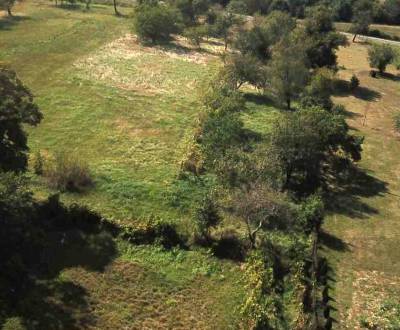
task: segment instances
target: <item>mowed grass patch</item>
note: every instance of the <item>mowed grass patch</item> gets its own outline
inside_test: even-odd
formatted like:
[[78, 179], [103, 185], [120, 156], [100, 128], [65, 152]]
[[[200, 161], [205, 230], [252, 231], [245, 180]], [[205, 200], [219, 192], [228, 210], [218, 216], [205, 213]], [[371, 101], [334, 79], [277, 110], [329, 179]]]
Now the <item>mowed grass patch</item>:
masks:
[[[400, 166], [398, 153], [400, 141], [393, 127], [393, 114], [397, 111], [400, 100], [400, 81], [397, 73], [391, 66], [386, 77], [373, 78], [369, 76], [369, 67], [367, 57], [367, 45], [358, 43], [339, 50], [339, 64], [345, 68], [339, 72], [339, 77], [348, 81], [354, 73], [360, 80], [360, 87], [352, 93], [335, 96], [335, 102], [346, 106], [349, 123], [355, 133], [365, 136], [363, 158], [359, 166], [362, 172], [354, 178], [353, 183], [336, 195], [329, 205], [330, 213], [324, 225], [325, 230], [329, 233], [324, 242], [324, 252], [328, 257], [333, 267], [334, 307], [339, 311], [332, 316], [339, 322], [333, 326], [338, 329], [353, 329], [359, 327], [359, 315], [353, 311], [366, 302], [359, 297], [365, 295], [360, 280], [364, 273], [378, 282], [386, 278], [397, 278], [400, 274], [400, 255], [397, 247], [400, 234], [399, 198], [400, 194], [399, 175]], [[376, 301], [371, 301], [372, 306], [379, 303], [377, 294]]]

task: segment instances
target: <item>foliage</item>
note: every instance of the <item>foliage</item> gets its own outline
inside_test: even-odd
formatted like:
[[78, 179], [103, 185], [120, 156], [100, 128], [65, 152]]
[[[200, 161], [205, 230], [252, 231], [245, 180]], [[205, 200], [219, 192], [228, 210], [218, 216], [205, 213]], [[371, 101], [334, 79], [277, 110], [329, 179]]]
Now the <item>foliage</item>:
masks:
[[349, 87], [350, 90], [353, 91], [358, 87], [359, 87], [360, 83], [360, 82], [357, 76], [353, 74], [350, 80]]
[[225, 50], [227, 49], [229, 42], [230, 42], [232, 29], [239, 21], [236, 15], [230, 12], [225, 12], [223, 13], [218, 15], [215, 22], [214, 27], [214, 31], [216, 35], [216, 36], [221, 37], [224, 41]]
[[236, 193], [233, 200], [233, 209], [235, 214], [245, 223], [249, 240], [252, 247], [256, 247], [258, 232], [277, 229], [286, 229], [292, 227], [295, 218], [293, 215], [290, 204], [285, 201], [284, 197], [267, 186], [259, 183], [251, 184]]
[[35, 174], [38, 175], [42, 175], [44, 171], [44, 159], [40, 151], [37, 151], [35, 154], [34, 158], [33, 169]]
[[209, 3], [208, 0], [175, 0], [173, 3], [180, 13], [184, 23], [187, 26], [191, 26], [195, 25], [198, 19], [199, 15], [206, 13], [209, 7]]
[[284, 177], [283, 188], [291, 190], [301, 194], [313, 193], [325, 181], [324, 174], [331, 166], [326, 166], [335, 163], [335, 160], [340, 159], [342, 166], [338, 171], [348, 166], [351, 161], [356, 161], [360, 160], [362, 139], [352, 135], [349, 132], [349, 128], [342, 115], [331, 113], [317, 107], [301, 109], [296, 112], [287, 114], [275, 122], [272, 130], [271, 139], [270, 153], [274, 153], [278, 156]]
[[240, 55], [242, 54], [235, 54], [230, 56], [226, 62], [225, 66], [223, 70], [226, 81], [236, 89], [240, 88], [244, 83], [248, 83], [259, 88], [263, 88], [266, 86], [267, 76], [267, 69], [262, 62], [255, 57], [248, 54]]
[[165, 248], [181, 247], [185, 245], [186, 238], [179, 234], [175, 225], [169, 222], [162, 219], [150, 216], [146, 219], [136, 226], [128, 226], [122, 227], [122, 231], [120, 234], [121, 237], [131, 243], [136, 244], [157, 244]]
[[146, 5], [141, 5], [137, 8], [134, 20], [134, 29], [138, 36], [143, 41], [150, 41], [154, 43], [167, 41], [171, 38], [171, 34], [177, 33], [181, 31], [181, 25], [182, 19], [180, 13], [175, 9], [167, 5]]
[[37, 250], [42, 247], [43, 243], [41, 230], [34, 225], [32, 210], [34, 204], [32, 194], [28, 189], [28, 182], [26, 178], [12, 173], [4, 173], [0, 172], [0, 224], [1, 228], [0, 235], [0, 266], [2, 270], [0, 273], [0, 308], [5, 311], [19, 300], [30, 281], [29, 267], [35, 263]]
[[279, 323], [278, 312], [279, 307], [278, 298], [274, 290], [274, 283], [273, 270], [271, 266], [265, 263], [265, 259], [261, 252], [256, 251], [252, 253], [248, 259], [244, 275], [247, 283], [247, 287], [250, 292], [246, 300], [240, 310], [246, 329], [276, 329]]
[[347, 41], [346, 37], [336, 32], [334, 28], [332, 15], [329, 9], [325, 6], [318, 6], [307, 11], [307, 16], [305, 20], [305, 36], [300, 33], [297, 38], [305, 44], [306, 51], [309, 62], [312, 67], [315, 68], [327, 66], [335, 69], [337, 65], [337, 58], [335, 51], [341, 46], [345, 45]]
[[287, 109], [291, 109], [291, 103], [302, 91], [308, 76], [308, 67], [307, 69], [304, 50], [302, 46], [291, 39], [285, 38], [274, 47], [272, 58], [269, 64], [269, 80], [272, 88], [280, 101], [286, 104]]
[[194, 27], [190, 27], [185, 29], [183, 34], [188, 40], [191, 44], [197, 46], [199, 48], [204, 36], [206, 35], [206, 31], [205, 26], [196, 26]]
[[218, 207], [215, 202], [213, 195], [207, 195], [201, 202], [197, 208], [195, 212], [195, 221], [199, 232], [202, 237], [206, 239], [210, 238], [210, 229], [215, 227], [219, 225], [222, 219], [220, 215]]
[[332, 103], [331, 96], [334, 90], [335, 72], [328, 68], [320, 68], [313, 72], [309, 83], [305, 89], [301, 99], [301, 106], [305, 107], [314, 106], [319, 106], [327, 110], [331, 110], [333, 106], [333, 101]]
[[355, 41], [357, 34], [368, 34], [369, 30], [369, 27], [372, 22], [373, 18], [373, 1], [369, 0], [359, 0], [355, 2], [354, 13], [352, 20], [352, 26], [350, 31], [354, 33], [353, 42]]
[[27, 142], [27, 136], [22, 125], [24, 124], [35, 126], [41, 122], [42, 115], [37, 106], [33, 100], [33, 96], [29, 89], [20, 81], [14, 72], [0, 67], [0, 160], [0, 170], [20, 172], [25, 170], [27, 165], [27, 153], [28, 149]]
[[369, 47], [368, 53], [368, 57], [371, 68], [377, 68], [381, 74], [382, 73], [386, 70], [387, 65], [388, 65], [393, 62], [395, 55], [393, 48], [389, 45], [385, 44], [373, 44], [370, 49]]
[[92, 176], [87, 164], [81, 160], [74, 154], [69, 154], [62, 152], [57, 154], [53, 163], [51, 163], [47, 166], [44, 174], [50, 187], [61, 191], [80, 192], [93, 185]]

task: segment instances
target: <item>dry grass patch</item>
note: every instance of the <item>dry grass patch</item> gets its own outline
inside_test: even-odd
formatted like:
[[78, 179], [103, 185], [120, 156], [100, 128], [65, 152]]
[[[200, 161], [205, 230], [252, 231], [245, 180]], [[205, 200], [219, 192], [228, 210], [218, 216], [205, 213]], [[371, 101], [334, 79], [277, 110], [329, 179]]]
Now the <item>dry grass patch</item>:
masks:
[[108, 44], [89, 56], [79, 60], [73, 65], [80, 70], [79, 76], [87, 79], [99, 81], [117, 88], [134, 91], [144, 95], [165, 94], [169, 95], [179, 93], [195, 92], [198, 86], [199, 78], [199, 71], [205, 70], [196, 66], [205, 66], [217, 61], [220, 50], [223, 46], [215, 39], [203, 44], [203, 49], [194, 49], [183, 37], [176, 37], [173, 43], [163, 46], [144, 46], [139, 43], [137, 37], [131, 34], [126, 35]]
[[360, 324], [361, 319], [378, 319], [380, 317], [377, 315], [381, 307], [388, 298], [396, 297], [400, 292], [400, 277], [396, 276], [390, 276], [382, 272], [374, 271], [358, 271], [356, 274], [356, 279], [353, 284], [352, 304], [350, 309], [347, 314], [342, 316], [346, 321], [346, 329], [365, 329]]

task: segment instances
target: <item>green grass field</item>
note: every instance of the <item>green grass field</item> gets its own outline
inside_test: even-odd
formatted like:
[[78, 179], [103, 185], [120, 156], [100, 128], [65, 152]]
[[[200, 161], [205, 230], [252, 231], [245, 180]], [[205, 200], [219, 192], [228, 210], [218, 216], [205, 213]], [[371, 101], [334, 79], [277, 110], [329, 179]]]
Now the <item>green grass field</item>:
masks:
[[[15, 7], [16, 19], [0, 18], [0, 62], [16, 70], [21, 79], [33, 92], [44, 115], [44, 120], [37, 128], [29, 129], [29, 141], [32, 152], [40, 151], [48, 159], [61, 151], [73, 153], [89, 163], [96, 185], [84, 194], [63, 193], [60, 198], [67, 203], [77, 202], [116, 222], [135, 224], [151, 214], [176, 223], [183, 228], [190, 224], [191, 212], [207, 182], [198, 183], [176, 179], [201, 107], [198, 90], [213, 74], [220, 63], [218, 56], [222, 46], [215, 40], [203, 44], [201, 50], [193, 49], [180, 38], [171, 46], [146, 47], [139, 45], [131, 33], [131, 8], [120, 9], [127, 16], [116, 18], [110, 6], [96, 5], [89, 11], [57, 8], [47, 2], [27, 1]], [[30, 293], [25, 312], [39, 328], [146, 329], [234, 329], [239, 321], [238, 307], [245, 296], [240, 263], [215, 258], [203, 250], [165, 250], [151, 246], [131, 246], [119, 241], [111, 243], [116, 252], [98, 269], [70, 261], [78, 258], [79, 249], [66, 256], [67, 264], [56, 278], [47, 280]], [[400, 139], [393, 130], [392, 115], [400, 103], [400, 81], [394, 70], [391, 77], [375, 79], [368, 76], [367, 45], [356, 43], [339, 51], [339, 64], [345, 68], [338, 74], [347, 81], [354, 72], [360, 79], [362, 85], [354, 94], [335, 96], [335, 102], [344, 104], [349, 112], [348, 123], [366, 138], [360, 168], [366, 171], [351, 187], [345, 187], [334, 196], [324, 228], [323, 251], [333, 267], [332, 280], [336, 329], [356, 329], [362, 313], [371, 313], [383, 299], [396, 296], [400, 281], [400, 257], [398, 248], [400, 195], [398, 154]], [[273, 104], [267, 105], [250, 92], [247, 112], [242, 115], [247, 127], [261, 134], [267, 134], [271, 120], [280, 114]], [[32, 175], [32, 183], [37, 198], [45, 198], [51, 193], [42, 178]], [[94, 243], [103, 237], [92, 237]]]
[[[44, 120], [37, 128], [29, 129], [29, 141], [32, 154], [39, 150], [47, 159], [62, 151], [75, 154], [89, 164], [95, 181], [95, 187], [83, 194], [63, 193], [60, 198], [67, 204], [76, 202], [98, 212], [109, 220], [131, 224], [139, 223], [142, 217], [153, 215], [175, 222], [183, 228], [189, 221], [193, 205], [197, 200], [197, 185], [190, 182], [176, 180], [180, 164], [200, 110], [198, 87], [212, 75], [219, 63], [218, 53], [221, 46], [216, 42], [204, 44], [201, 51], [190, 49], [181, 38], [174, 45], [153, 48], [140, 46], [131, 34], [131, 7], [120, 10], [127, 16], [118, 18], [114, 16], [112, 7], [96, 5], [89, 12], [79, 9], [63, 9], [44, 2], [27, 1], [15, 7], [15, 19], [0, 18], [0, 62], [14, 69], [22, 80], [34, 93], [35, 99], [44, 115]], [[238, 322], [237, 308], [242, 301], [244, 292], [239, 264], [217, 259], [204, 250], [184, 251], [168, 251], [146, 246], [128, 247], [122, 242], [112, 242], [117, 253], [99, 270], [82, 265], [73, 266], [80, 257], [77, 251], [64, 257], [66, 263], [57, 277], [44, 282], [29, 292], [24, 313], [31, 325], [41, 328], [147, 329], [224, 329], [233, 328]], [[38, 198], [45, 198], [51, 193], [42, 178], [32, 175], [33, 188]]]

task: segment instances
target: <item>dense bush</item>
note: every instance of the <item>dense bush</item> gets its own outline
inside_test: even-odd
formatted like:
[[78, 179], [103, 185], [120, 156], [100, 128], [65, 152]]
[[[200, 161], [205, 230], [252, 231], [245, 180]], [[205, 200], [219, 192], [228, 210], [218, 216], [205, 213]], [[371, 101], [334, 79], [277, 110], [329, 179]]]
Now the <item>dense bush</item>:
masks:
[[26, 170], [28, 145], [27, 144], [27, 136], [23, 124], [28, 125], [35, 126], [41, 122], [42, 115], [37, 106], [34, 102], [32, 93], [18, 78], [14, 72], [0, 67], [0, 170], [9, 171], [14, 171], [18, 172]]
[[143, 41], [149, 41], [153, 43], [167, 41], [171, 38], [171, 34], [179, 33], [182, 28], [182, 18], [180, 13], [175, 9], [167, 5], [142, 5], [137, 8], [134, 23], [134, 29], [139, 38]]
[[393, 49], [390, 45], [382, 44], [374, 44], [368, 51], [368, 57], [371, 68], [375, 68], [379, 70], [380, 73], [383, 73], [386, 69], [387, 65], [388, 65], [393, 62], [393, 61], [395, 57], [395, 53]]
[[206, 239], [209, 239], [210, 233], [211, 228], [215, 228], [221, 221], [221, 217], [219, 213], [218, 207], [212, 197], [213, 196], [206, 196], [202, 201], [196, 210], [195, 215], [195, 219], [198, 231], [201, 236]]
[[175, 225], [171, 223], [161, 219], [151, 217], [134, 227], [126, 227], [122, 229], [121, 233], [121, 237], [134, 244], [152, 244], [156, 243], [166, 248], [171, 248], [177, 246], [183, 247], [185, 244], [186, 238], [182, 237], [178, 232]]
[[201, 42], [202, 42], [204, 37], [207, 35], [206, 26], [193, 26], [195, 27], [190, 27], [185, 29], [184, 31], [184, 35], [185, 37], [189, 42], [190, 43], [195, 46], [200, 47]]
[[353, 91], [359, 86], [360, 82], [357, 76], [356, 75], [352, 75], [351, 80], [350, 78], [349, 88], [352, 92]]
[[56, 155], [54, 162], [49, 163], [45, 170], [44, 174], [50, 187], [61, 191], [80, 192], [93, 185], [92, 176], [87, 164], [73, 155], [65, 153], [60, 153]]

